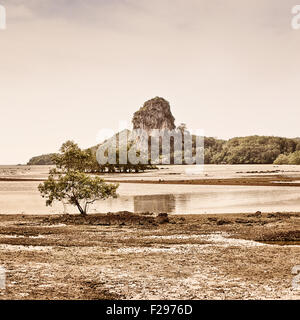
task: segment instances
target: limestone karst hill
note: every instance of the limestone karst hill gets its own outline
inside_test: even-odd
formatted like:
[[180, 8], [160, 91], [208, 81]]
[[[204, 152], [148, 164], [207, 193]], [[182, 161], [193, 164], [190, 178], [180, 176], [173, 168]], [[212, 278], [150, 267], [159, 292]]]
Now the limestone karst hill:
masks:
[[[233, 138], [227, 141], [210, 137], [204, 137], [205, 155], [205, 164], [271, 164], [275, 162], [275, 164], [300, 164], [300, 139], [296, 138], [292, 139], [272, 136], [256, 136], [240, 137]], [[133, 129], [144, 129], [150, 134], [152, 129], [166, 129], [171, 130], [176, 128], [175, 123], [175, 119], [172, 113], [169, 102], [163, 98], [156, 97], [145, 102], [141, 108], [135, 112], [132, 119]], [[43, 155], [32, 158], [27, 165], [47, 165], [52, 164], [51, 160], [52, 154], [47, 155]], [[95, 150], [99, 147], [95, 146], [91, 148]]]
[[165, 129], [172, 130], [176, 128], [175, 123], [175, 119], [172, 114], [169, 102], [162, 98], [158, 97], [145, 102], [143, 106], [139, 110], [134, 113], [132, 121], [133, 129], [143, 129], [150, 133], [152, 129]]

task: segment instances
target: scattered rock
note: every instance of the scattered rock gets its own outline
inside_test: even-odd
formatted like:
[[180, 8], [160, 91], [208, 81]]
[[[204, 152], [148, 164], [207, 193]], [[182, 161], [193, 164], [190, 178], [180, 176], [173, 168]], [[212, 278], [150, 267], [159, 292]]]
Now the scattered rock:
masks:
[[162, 213], [158, 214], [158, 215], [156, 219], [157, 223], [161, 224], [168, 223], [169, 223], [169, 218], [167, 213]]
[[291, 214], [287, 213], [275, 212], [277, 213], [269, 213], [267, 216], [267, 218], [280, 218], [278, 219], [285, 218], [290, 218], [291, 216]]
[[223, 219], [219, 219], [219, 221], [218, 219], [216, 224], [218, 225], [222, 225], [231, 224], [232, 222], [228, 220]]
[[261, 241], [300, 241], [300, 230], [294, 230], [292, 231], [281, 231], [277, 232], [267, 233], [261, 236], [258, 240]]
[[210, 217], [206, 219], [208, 219], [208, 221], [212, 222], [216, 222], [218, 219], [214, 217]]
[[152, 212], [144, 212], [143, 215], [148, 216], [152, 216], [155, 214]]
[[257, 212], [249, 214], [246, 216], [248, 217], [261, 218], [262, 216], [262, 212], [261, 211], [257, 211]]
[[129, 225], [151, 225], [155, 223], [155, 218], [149, 215], [137, 214], [131, 212], [125, 211], [120, 212], [103, 214], [90, 214], [86, 216], [76, 215], [66, 215], [50, 218], [43, 219], [45, 223], [50, 224], [64, 223], [68, 225], [101, 225], [105, 226], [116, 225], [120, 226]]
[[234, 221], [237, 223], [244, 224], [248, 224], [252, 222], [252, 221], [245, 219], [241, 219], [239, 218]]

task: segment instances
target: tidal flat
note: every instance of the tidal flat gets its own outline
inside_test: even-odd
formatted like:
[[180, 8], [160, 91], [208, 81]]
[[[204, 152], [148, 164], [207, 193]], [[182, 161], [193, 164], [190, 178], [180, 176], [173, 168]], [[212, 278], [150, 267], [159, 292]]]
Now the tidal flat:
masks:
[[0, 290], [0, 299], [300, 299], [300, 291], [295, 289], [292, 284], [295, 279], [292, 269], [300, 264], [300, 195], [299, 190], [300, 166], [247, 165], [235, 166], [209, 165], [198, 171], [186, 166], [163, 166], [156, 170], [138, 174], [102, 175], [106, 181], [118, 180], [120, 184], [118, 199], [100, 201], [86, 218], [76, 215], [74, 209], [58, 204], [48, 209], [37, 191], [38, 184], [46, 178], [49, 166], [0, 166], [0, 265], [6, 272], [6, 290]]
[[[100, 176], [108, 182], [119, 182], [118, 198], [97, 202], [91, 208], [91, 213], [106, 212], [129, 211], [137, 213], [150, 212], [158, 213], [163, 212], [174, 214], [211, 214], [234, 213], [249, 213], [258, 211], [269, 212], [300, 212], [300, 166], [288, 165], [279, 166], [271, 165], [216, 165], [194, 166], [177, 166], [159, 166], [157, 170], [152, 170], [136, 174], [132, 173], [118, 174], [104, 174]], [[50, 166], [0, 166], [0, 214], [35, 214], [40, 215], [68, 213], [76, 213], [76, 208], [56, 203], [51, 207], [45, 207], [45, 201], [41, 197], [37, 188], [39, 184], [46, 179], [49, 171]]]
[[300, 299], [300, 291], [292, 287], [294, 276], [290, 270], [300, 263], [300, 217], [300, 213], [265, 213], [216, 215], [178, 215], [160, 216], [148, 214], [136, 214], [128, 212], [90, 215], [86, 218], [75, 215], [0, 215], [0, 264], [6, 269], [6, 290], [0, 290], [0, 299]]

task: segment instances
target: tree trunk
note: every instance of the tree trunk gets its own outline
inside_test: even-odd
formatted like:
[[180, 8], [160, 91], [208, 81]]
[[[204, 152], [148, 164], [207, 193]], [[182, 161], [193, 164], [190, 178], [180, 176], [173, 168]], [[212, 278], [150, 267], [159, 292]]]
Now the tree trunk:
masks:
[[83, 209], [80, 205], [78, 201], [76, 199], [76, 205], [78, 209], [79, 210], [81, 215], [86, 216], [87, 215], [86, 210]]

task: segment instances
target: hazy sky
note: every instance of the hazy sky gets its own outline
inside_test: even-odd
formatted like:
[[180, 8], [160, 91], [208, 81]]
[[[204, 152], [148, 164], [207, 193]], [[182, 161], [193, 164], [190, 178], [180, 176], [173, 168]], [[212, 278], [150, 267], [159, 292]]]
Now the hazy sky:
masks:
[[56, 151], [65, 139], [73, 139], [84, 148], [96, 144], [97, 132], [103, 128], [117, 129], [120, 121], [130, 121], [133, 113], [147, 100], [159, 95], [169, 101], [177, 123], [184, 122], [192, 129], [204, 129], [206, 135], [224, 138], [257, 134], [286, 136], [291, 137], [300, 136], [300, 32], [291, 28], [291, 8], [297, 4], [296, 0], [37, 0], [0, 0], [7, 10], [7, 30], [0, 32], [0, 132], [0, 164], [25, 163], [32, 156]]

